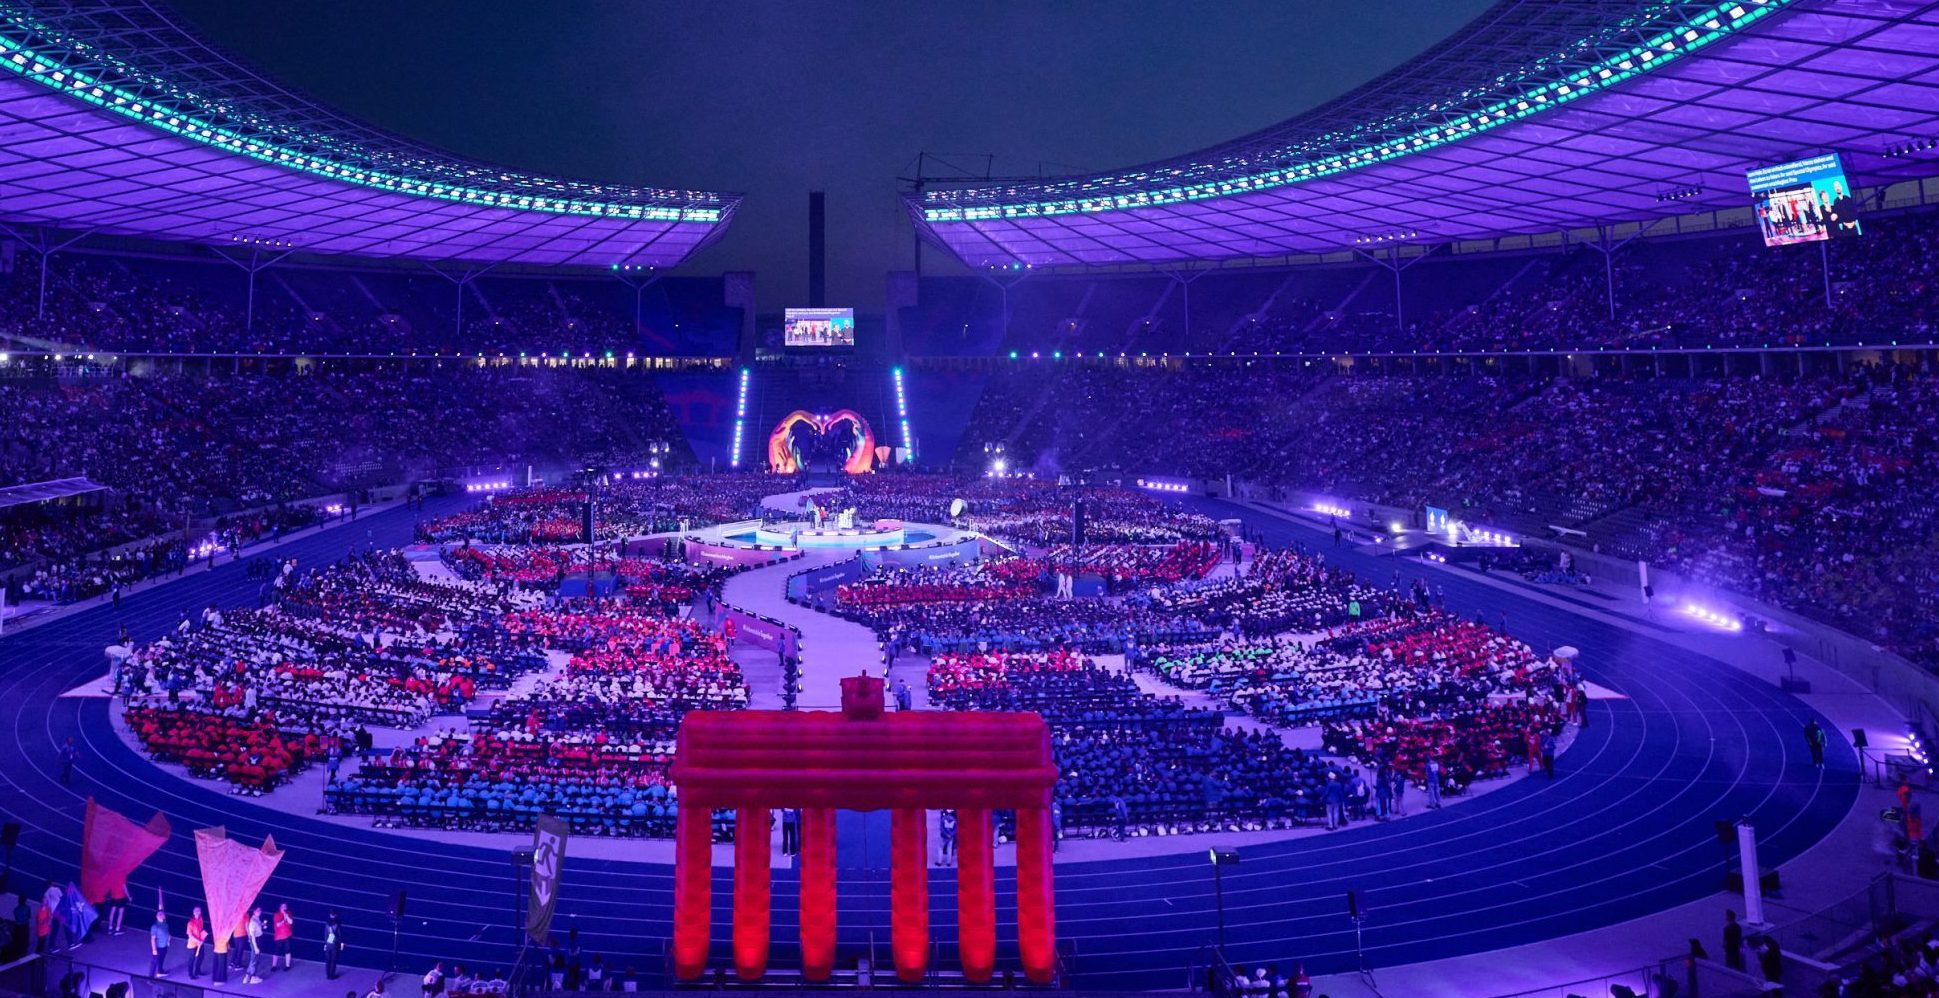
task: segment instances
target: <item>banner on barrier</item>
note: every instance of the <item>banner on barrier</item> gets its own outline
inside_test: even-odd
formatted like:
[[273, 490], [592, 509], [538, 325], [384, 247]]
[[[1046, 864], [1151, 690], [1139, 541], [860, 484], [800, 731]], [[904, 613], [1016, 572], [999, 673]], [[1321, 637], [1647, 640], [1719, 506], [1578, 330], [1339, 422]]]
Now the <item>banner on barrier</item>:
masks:
[[779, 623], [761, 618], [738, 609], [726, 608], [726, 618], [732, 621], [737, 640], [765, 650], [782, 652], [792, 658], [798, 654], [797, 636], [793, 630]]
[[785, 556], [787, 552], [776, 550], [759, 550], [708, 544], [690, 539], [686, 544], [686, 559], [690, 564], [709, 565], [719, 567], [759, 566], [768, 564]]
[[553, 816], [541, 814], [536, 819], [535, 826], [530, 893], [526, 930], [532, 942], [543, 944], [546, 940], [556, 907], [569, 829], [565, 822]]
[[938, 566], [977, 560], [982, 555], [981, 542], [975, 538], [952, 543], [899, 549], [868, 549], [861, 552], [861, 557], [871, 570], [885, 564], [907, 567]]

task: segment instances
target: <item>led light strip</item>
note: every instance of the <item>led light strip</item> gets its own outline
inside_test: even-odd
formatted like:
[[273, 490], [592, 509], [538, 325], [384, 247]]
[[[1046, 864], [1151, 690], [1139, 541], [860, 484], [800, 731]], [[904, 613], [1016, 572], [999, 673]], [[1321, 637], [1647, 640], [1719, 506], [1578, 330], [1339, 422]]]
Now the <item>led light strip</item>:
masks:
[[905, 455], [913, 455], [913, 444], [904, 384], [904, 371], [899, 366], [892, 369], [902, 444]]
[[736, 413], [730, 456], [730, 466], [736, 468], [740, 467], [750, 378], [750, 368], [741, 368]]
[[[1612, 87], [1731, 35], [1798, 0], [1738, 0], [1709, 7], [1678, 28], [1660, 31], [1645, 42], [1535, 88], [1500, 97], [1482, 108], [1399, 137], [1363, 146], [1313, 162], [1253, 174], [1155, 190], [1024, 203], [923, 209], [925, 222], [940, 223], [1043, 217], [1145, 208], [1268, 190], [1329, 176], [1418, 153], [1473, 136]], [[935, 200], [976, 198], [976, 191], [934, 191], [926, 197]], [[1300, 154], [1295, 149], [1272, 158], [1283, 159]]]
[[[89, 73], [67, 68], [59, 58], [32, 50], [17, 39], [0, 35], [0, 66], [20, 76], [123, 117], [223, 151], [338, 181], [397, 193], [484, 206], [598, 218], [714, 224], [722, 221], [721, 207], [648, 206], [574, 198], [511, 194], [476, 188], [457, 183], [428, 181], [374, 169], [339, 163], [259, 136], [244, 135], [210, 120], [216, 116], [179, 106], [165, 106]], [[3, 27], [34, 29], [14, 16]], [[317, 137], [290, 136], [307, 144], [318, 141]], [[682, 196], [668, 191], [667, 197]]]

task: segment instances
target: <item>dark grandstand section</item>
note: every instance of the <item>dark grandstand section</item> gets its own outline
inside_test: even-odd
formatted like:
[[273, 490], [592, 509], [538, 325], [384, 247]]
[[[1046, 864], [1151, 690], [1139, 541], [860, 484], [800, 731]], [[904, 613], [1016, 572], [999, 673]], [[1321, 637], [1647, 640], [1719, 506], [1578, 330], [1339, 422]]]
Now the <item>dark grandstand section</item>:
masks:
[[1821, 251], [1818, 245], [1766, 248], [1753, 230], [1676, 233], [1672, 226], [1628, 226], [1614, 255], [1561, 235], [1406, 248], [1398, 283], [1390, 268], [1350, 251], [1315, 258], [1301, 266], [1214, 268], [1147, 274], [1031, 272], [1026, 276], [928, 278], [922, 283], [920, 304], [905, 311], [906, 339], [913, 354], [944, 357], [1022, 354], [1258, 355], [1753, 348], [1931, 342], [1935, 335], [1933, 223], [1926, 208], [1939, 194], [1928, 180], [1881, 191], [1881, 203], [1894, 209], [1868, 218], [1866, 238]]
[[407, 355], [573, 357], [718, 357], [738, 350], [742, 310], [728, 305], [720, 278], [669, 277], [623, 281], [610, 274], [537, 273], [521, 276], [479, 276], [460, 283], [424, 267], [272, 266], [252, 276], [215, 252], [187, 253], [177, 250], [168, 254], [69, 252], [51, 262], [44, 279], [36, 266], [18, 265], [0, 277], [6, 312], [0, 334], [20, 349], [148, 353]]

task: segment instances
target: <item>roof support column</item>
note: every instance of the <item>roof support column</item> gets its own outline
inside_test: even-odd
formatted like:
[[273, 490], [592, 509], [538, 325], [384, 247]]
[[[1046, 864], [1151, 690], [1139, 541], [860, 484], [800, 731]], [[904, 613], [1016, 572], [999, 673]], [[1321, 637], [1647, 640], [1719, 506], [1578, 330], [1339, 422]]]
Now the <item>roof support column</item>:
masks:
[[643, 345], [642, 294], [645, 289], [657, 283], [663, 275], [656, 273], [652, 267], [641, 268], [635, 264], [617, 265], [614, 275], [619, 281], [632, 289], [634, 294], [634, 309], [633, 314], [635, 343]]
[[1834, 309], [1833, 293], [1828, 252], [1829, 240], [1819, 241], [1821, 253], [1821, 265], [1823, 276], [1825, 303], [1827, 310]]
[[1174, 269], [1163, 271], [1167, 276], [1181, 286], [1184, 323], [1183, 329], [1185, 349], [1193, 349], [1195, 344], [1192, 338], [1192, 317], [1190, 297], [1190, 288], [1193, 283], [1207, 274], [1207, 269], [1188, 272]]
[[428, 269], [456, 285], [457, 297], [453, 347], [461, 352], [463, 347], [462, 325], [465, 299], [469, 284], [475, 279], [487, 273], [495, 267], [495, 263], [475, 270], [467, 269], [454, 273], [447, 272], [434, 265], [427, 265]]
[[[245, 319], [245, 334], [253, 329], [253, 315], [257, 273], [288, 257], [294, 251], [286, 241], [237, 240], [248, 245], [249, 251], [246, 259], [229, 255], [220, 248], [215, 248], [216, 256], [245, 271], [247, 284]], [[265, 247], [273, 251], [265, 256]]]
[[48, 262], [52, 254], [73, 245], [92, 234], [92, 229], [83, 230], [65, 238], [60, 238], [53, 234], [53, 230], [37, 226], [14, 226], [0, 223], [0, 230], [14, 237], [39, 257], [38, 294], [36, 318], [44, 318], [48, 267]]
[[[1615, 286], [1613, 271], [1613, 254], [1646, 233], [1662, 219], [1654, 219], [1639, 225], [1636, 231], [1618, 241], [1614, 236], [1615, 225], [1607, 223], [1596, 223], [1597, 241], [1582, 244], [1604, 255], [1607, 315], [1612, 322], [1617, 316]], [[1567, 237], [1565, 232], [1565, 245]]]
[[1400, 244], [1396, 243], [1389, 246], [1384, 256], [1356, 248], [1355, 252], [1370, 261], [1392, 272], [1394, 280], [1396, 327], [1396, 331], [1404, 335], [1405, 329], [1401, 274], [1405, 270], [1425, 259], [1433, 253], [1433, 247], [1427, 247], [1421, 254], [1403, 261], [1399, 255]]
[[[998, 288], [1001, 296], [1001, 325], [999, 345], [1007, 344], [1010, 318], [1010, 308], [1008, 302], [1009, 289], [1022, 282], [1028, 275], [1024, 272], [1008, 268], [991, 268], [982, 275], [985, 280]], [[1007, 281], [1001, 275], [1011, 275]], [[1012, 268], [1018, 266], [1013, 263]]]

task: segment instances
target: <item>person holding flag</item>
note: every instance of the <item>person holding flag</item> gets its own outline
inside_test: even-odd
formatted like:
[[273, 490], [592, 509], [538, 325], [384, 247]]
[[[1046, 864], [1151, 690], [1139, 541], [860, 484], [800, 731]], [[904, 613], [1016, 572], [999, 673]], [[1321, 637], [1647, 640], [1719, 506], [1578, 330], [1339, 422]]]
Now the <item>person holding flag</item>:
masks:
[[88, 902], [77, 885], [70, 882], [61, 902], [59, 918], [68, 935], [68, 949], [78, 948], [98, 919], [98, 915], [93, 905]]
[[209, 937], [209, 933], [201, 906], [194, 906], [185, 931], [186, 941], [189, 952], [189, 977], [193, 979], [201, 975], [201, 963]]

